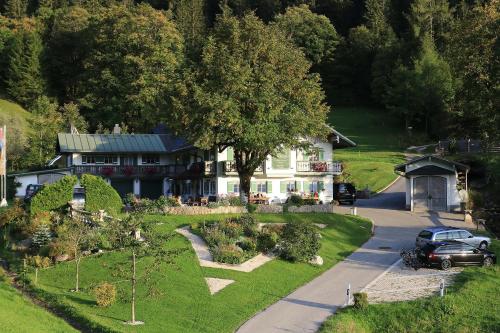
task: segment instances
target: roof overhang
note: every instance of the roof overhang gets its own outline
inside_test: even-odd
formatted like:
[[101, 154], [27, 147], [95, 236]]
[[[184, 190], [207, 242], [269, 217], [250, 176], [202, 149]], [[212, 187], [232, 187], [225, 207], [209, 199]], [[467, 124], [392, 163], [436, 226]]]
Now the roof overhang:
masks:
[[358, 145], [357, 144], [339, 132], [330, 126], [328, 124], [327, 127], [330, 132], [328, 136], [328, 139], [332, 144], [333, 149], [338, 149], [355, 147]]
[[394, 168], [395, 172], [403, 176], [408, 177], [412, 175], [435, 175], [454, 174], [459, 171], [468, 172], [470, 168], [469, 166], [456, 162], [452, 161], [433, 155], [427, 155], [414, 159], [406, 163], [398, 165]]
[[51, 174], [55, 173], [56, 174], [65, 172], [72, 171], [72, 167], [67, 167], [69, 168], [56, 168], [40, 170], [29, 171], [12, 173], [8, 174], [8, 177], [16, 177], [32, 175], [49, 174]]

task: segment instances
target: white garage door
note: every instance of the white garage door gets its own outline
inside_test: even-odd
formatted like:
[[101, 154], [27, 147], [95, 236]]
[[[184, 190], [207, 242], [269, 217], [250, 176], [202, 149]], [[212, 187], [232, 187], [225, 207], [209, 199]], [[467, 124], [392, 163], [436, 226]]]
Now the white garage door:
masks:
[[446, 178], [438, 176], [422, 176], [414, 178], [413, 183], [413, 209], [416, 211], [425, 211], [429, 210], [436, 211], [447, 211], [447, 182]]

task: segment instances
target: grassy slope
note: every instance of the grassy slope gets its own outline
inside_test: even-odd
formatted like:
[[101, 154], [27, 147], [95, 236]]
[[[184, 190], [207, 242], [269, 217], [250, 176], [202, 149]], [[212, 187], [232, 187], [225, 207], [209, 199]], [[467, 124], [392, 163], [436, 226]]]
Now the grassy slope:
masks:
[[30, 113], [24, 109], [19, 105], [4, 99], [0, 99], [0, 124], [2, 125], [6, 124], [8, 127], [13, 126], [23, 131], [27, 131], [27, 123], [30, 117]]
[[[370, 305], [367, 310], [357, 311], [351, 308], [340, 312], [330, 318], [321, 331], [322, 333], [367, 332], [500, 332], [500, 282], [500, 265], [490, 268], [474, 267], [466, 268], [464, 272], [460, 274], [455, 285], [447, 290], [447, 294], [443, 299], [436, 297], [407, 302], [374, 305]], [[500, 241], [494, 241], [492, 248], [498, 255], [500, 252]]]
[[[137, 318], [146, 322], [145, 326], [132, 328], [123, 325], [122, 321], [129, 319], [129, 302], [119, 302], [106, 309], [97, 308], [92, 295], [88, 292], [90, 286], [103, 280], [114, 281], [122, 279], [112, 275], [108, 264], [126, 258], [124, 253], [111, 253], [82, 260], [81, 281], [84, 292], [79, 294], [68, 292], [73, 286], [74, 265], [69, 262], [41, 272], [38, 283], [45, 290], [62, 297], [64, 301], [75, 307], [79, 313], [101, 324], [120, 331], [150, 332], [232, 332], [253, 315], [318, 275], [344, 258], [369, 238], [370, 223], [358, 218], [333, 214], [272, 214], [257, 216], [260, 222], [285, 222], [296, 220], [329, 224], [327, 228], [320, 230], [323, 236], [320, 254], [326, 263], [318, 268], [308, 264], [294, 264], [280, 260], [274, 260], [249, 273], [207, 268], [200, 267], [192, 249], [184, 237], [177, 235], [171, 245], [190, 249], [177, 258], [177, 268], [172, 268], [167, 276], [160, 277], [160, 288], [164, 295], [158, 298], [139, 298], [137, 310]], [[190, 217], [176, 216], [151, 216], [151, 220], [166, 222], [159, 227], [161, 231], [168, 232], [181, 225], [216, 217], [194, 216]], [[204, 277], [228, 278], [237, 281], [215, 295], [210, 295]], [[117, 284], [122, 292], [129, 292], [129, 283], [125, 281]], [[145, 295], [144, 285], [139, 287], [139, 294]], [[140, 264], [139, 269], [147, 265], [147, 261]]]
[[23, 297], [20, 293], [5, 282], [0, 282], [0, 320], [1, 326], [0, 331], [5, 332], [19, 333], [50, 332], [78, 332], [64, 321], [41, 308], [34, 305]]
[[404, 161], [403, 151], [405, 147], [406, 135], [402, 126], [390, 116], [376, 109], [360, 108], [339, 108], [334, 109], [329, 118], [330, 123], [339, 131], [357, 143], [357, 148], [343, 149], [335, 151], [334, 159], [343, 161], [347, 166], [347, 170], [351, 175], [351, 179], [359, 190], [368, 187], [374, 192], [383, 188], [396, 178], [394, 171], [394, 166]]

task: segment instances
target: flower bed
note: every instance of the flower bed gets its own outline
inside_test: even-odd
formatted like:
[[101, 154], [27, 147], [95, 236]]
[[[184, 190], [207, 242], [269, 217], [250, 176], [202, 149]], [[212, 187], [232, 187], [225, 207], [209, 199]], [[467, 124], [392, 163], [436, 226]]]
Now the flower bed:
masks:
[[191, 225], [191, 230], [203, 238], [207, 244], [215, 262], [230, 264], [239, 264], [255, 256], [260, 252], [265, 253], [274, 253], [286, 260], [307, 262], [313, 259], [320, 249], [319, 234], [315, 225], [307, 223], [269, 224], [263, 225], [260, 230], [254, 216], [250, 214], [245, 214], [238, 217], [233, 217], [218, 221], [207, 222]]

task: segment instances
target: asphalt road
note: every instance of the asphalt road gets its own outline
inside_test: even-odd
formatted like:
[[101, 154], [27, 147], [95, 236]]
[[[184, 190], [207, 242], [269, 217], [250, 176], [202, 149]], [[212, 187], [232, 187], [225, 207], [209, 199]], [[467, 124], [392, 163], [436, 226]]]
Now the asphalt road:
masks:
[[[240, 327], [236, 332], [243, 333], [308, 332], [316, 332], [323, 322], [340, 307], [345, 303], [347, 287], [350, 283], [352, 292], [359, 291], [383, 272], [399, 259], [399, 250], [404, 247], [412, 247], [417, 233], [425, 226], [447, 224], [462, 224], [458, 216], [450, 214], [432, 214], [426, 213], [416, 214], [404, 210], [405, 198], [405, 183], [404, 178], [399, 180], [384, 192], [371, 199], [357, 200], [358, 215], [372, 219], [375, 225], [374, 236], [361, 247], [342, 262], [336, 265], [318, 277], [256, 315]], [[349, 212], [349, 207], [339, 207], [339, 213], [345, 213]]]

